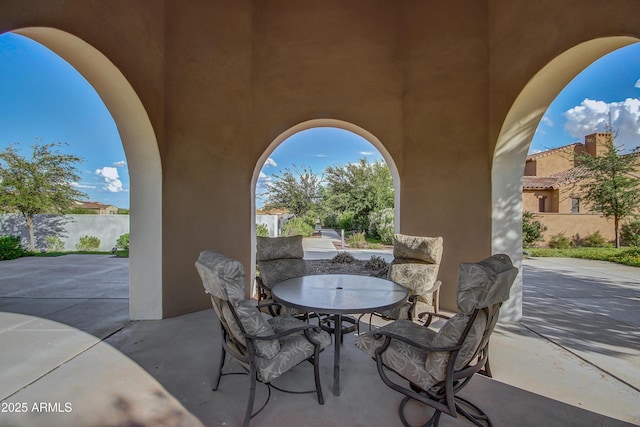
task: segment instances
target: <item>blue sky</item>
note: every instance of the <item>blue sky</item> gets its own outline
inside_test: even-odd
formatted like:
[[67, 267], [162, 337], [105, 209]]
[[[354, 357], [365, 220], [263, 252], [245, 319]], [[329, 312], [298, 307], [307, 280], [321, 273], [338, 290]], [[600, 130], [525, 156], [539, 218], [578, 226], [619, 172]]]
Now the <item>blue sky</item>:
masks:
[[[83, 178], [73, 185], [88, 194], [88, 199], [125, 208], [129, 208], [129, 179], [125, 156], [117, 129], [110, 114], [95, 91], [75, 69], [55, 54], [36, 42], [12, 33], [0, 34], [0, 151], [12, 143], [19, 143], [23, 155], [30, 155], [30, 146], [39, 141], [43, 143], [63, 142], [68, 144], [68, 150], [84, 159], [79, 168]], [[537, 152], [583, 140], [586, 134], [602, 131], [610, 110], [614, 119], [613, 125], [619, 132], [616, 142], [628, 149], [640, 146], [640, 42], [609, 54], [594, 63], [573, 80], [559, 95], [549, 108], [538, 128], [529, 152]], [[383, 158], [372, 145], [361, 137], [343, 130], [330, 128], [319, 128], [304, 131], [292, 136], [275, 149], [264, 166], [257, 187], [260, 193], [274, 174], [294, 165], [310, 167], [319, 175], [328, 165], [342, 165], [364, 157], [371, 161], [378, 161]], [[257, 207], [263, 203], [257, 199]]]
[[611, 53], [594, 62], [568, 84], [550, 106], [539, 125], [531, 145], [530, 152], [536, 152], [577, 142], [583, 142], [585, 135], [599, 131], [604, 131], [609, 112], [612, 112], [613, 128], [619, 130], [615, 142], [626, 150], [640, 146], [640, 42]]

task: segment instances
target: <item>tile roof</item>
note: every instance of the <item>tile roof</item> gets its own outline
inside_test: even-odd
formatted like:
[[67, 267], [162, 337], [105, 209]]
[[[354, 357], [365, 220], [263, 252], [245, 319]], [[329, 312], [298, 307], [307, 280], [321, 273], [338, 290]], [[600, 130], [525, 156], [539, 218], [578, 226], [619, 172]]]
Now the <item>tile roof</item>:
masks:
[[523, 190], [534, 190], [553, 189], [557, 189], [561, 187], [575, 182], [580, 179], [582, 175], [585, 171], [585, 167], [577, 167], [549, 176], [524, 176], [523, 185]]

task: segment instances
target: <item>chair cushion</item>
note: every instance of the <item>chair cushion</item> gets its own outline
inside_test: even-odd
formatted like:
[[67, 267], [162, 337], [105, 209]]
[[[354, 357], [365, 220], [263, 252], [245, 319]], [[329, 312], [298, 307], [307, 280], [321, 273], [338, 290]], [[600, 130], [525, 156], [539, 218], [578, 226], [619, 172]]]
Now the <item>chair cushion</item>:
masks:
[[[382, 355], [382, 360], [384, 364], [406, 379], [427, 390], [445, 379], [449, 352], [428, 352], [401, 341], [392, 339], [390, 345]], [[447, 347], [456, 345], [458, 340], [466, 325], [469, 317], [457, 314], [447, 321], [438, 332], [405, 319], [398, 320], [384, 326], [377, 330], [361, 334], [356, 338], [356, 346], [375, 358], [375, 350], [384, 343], [384, 337], [375, 339], [376, 332], [385, 331], [399, 335], [421, 344], [434, 347]], [[455, 363], [455, 368], [460, 369], [473, 358], [481, 340], [487, 320], [485, 313], [480, 311], [459, 353]]]
[[196, 262], [196, 267], [202, 279], [204, 287], [208, 293], [220, 299], [234, 303], [244, 299], [245, 279], [245, 273], [242, 265], [239, 261], [228, 258], [223, 255], [211, 250], [206, 250], [201, 252], [200, 256]]
[[459, 311], [464, 314], [470, 314], [475, 308], [484, 308], [505, 301], [509, 298], [510, 289], [518, 273], [518, 269], [513, 266], [509, 257], [503, 254], [498, 254], [477, 263], [462, 263], [459, 268], [459, 272], [457, 292], [457, 303]]
[[[430, 386], [428, 382], [430, 379], [429, 374], [426, 370], [427, 352], [411, 345], [398, 340], [392, 339], [388, 348], [382, 354], [382, 360], [385, 365], [406, 379], [426, 389]], [[356, 339], [356, 347], [375, 358], [375, 351], [385, 342], [385, 337], [376, 338], [376, 332], [385, 331], [406, 337], [411, 340], [426, 345], [431, 345], [431, 341], [435, 338], [436, 332], [430, 329], [405, 319], [401, 319], [383, 326], [377, 330], [360, 334]]]
[[[454, 367], [458, 370], [465, 366], [476, 354], [479, 345], [482, 339], [487, 322], [487, 317], [485, 311], [480, 311], [477, 316], [457, 356]], [[455, 315], [444, 324], [432, 340], [432, 345], [436, 347], [447, 347], [456, 345], [469, 320], [469, 316], [458, 313]], [[430, 387], [445, 379], [449, 352], [429, 352], [424, 369], [428, 372], [428, 378], [424, 385]]]
[[[259, 380], [265, 382], [271, 381], [310, 357], [314, 354], [314, 346], [306, 338], [303, 332], [301, 332], [283, 337], [280, 341], [280, 350], [274, 358], [268, 359], [261, 357], [256, 358], [257, 375]], [[295, 327], [307, 325], [304, 321], [286, 315], [272, 318], [269, 322], [277, 332], [288, 330]], [[321, 350], [331, 344], [331, 336], [326, 332], [317, 328], [310, 331], [311, 337], [319, 342]]]
[[294, 236], [274, 237], [267, 237], [257, 236], [257, 261], [266, 261], [285, 258], [302, 259], [304, 255], [304, 251], [302, 243], [303, 236], [299, 235]]
[[389, 268], [388, 279], [397, 283], [411, 291], [411, 294], [420, 294], [428, 292], [433, 288], [436, 281], [438, 270], [438, 265], [412, 260], [401, 258], [395, 258], [392, 262]]
[[262, 261], [257, 264], [260, 271], [260, 276], [264, 285], [269, 288], [278, 283], [284, 280], [292, 278], [306, 275], [307, 273], [306, 263], [301, 259], [276, 259], [278, 260]]
[[394, 249], [393, 254], [395, 258], [406, 258], [415, 259], [435, 264], [439, 264], [442, 258], [443, 246], [443, 241], [442, 237], [423, 237], [398, 234], [394, 234]]
[[[243, 300], [238, 302], [235, 308], [236, 313], [246, 333], [250, 335], [261, 336], [269, 336], [275, 334], [275, 330], [257, 309], [255, 305], [249, 300]], [[280, 342], [276, 339], [270, 340], [254, 340], [255, 351], [257, 356], [267, 359], [271, 359], [275, 357], [280, 350]], [[235, 321], [228, 306], [223, 306], [223, 315], [236, 339], [246, 346], [246, 340]]]

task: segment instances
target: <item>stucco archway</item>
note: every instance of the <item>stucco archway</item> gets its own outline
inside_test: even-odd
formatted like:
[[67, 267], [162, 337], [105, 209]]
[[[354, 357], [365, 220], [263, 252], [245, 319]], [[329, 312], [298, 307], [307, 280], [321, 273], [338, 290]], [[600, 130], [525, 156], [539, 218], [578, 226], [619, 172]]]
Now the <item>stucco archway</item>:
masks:
[[[589, 65], [601, 57], [617, 49], [639, 41], [632, 37], [619, 36], [596, 39], [582, 43], [564, 52], [552, 60], [533, 77], [523, 89], [513, 104], [505, 119], [499, 135], [493, 157], [492, 170], [492, 252], [509, 254], [521, 270], [522, 261], [522, 195], [523, 175], [526, 158], [534, 133], [546, 110], [560, 92], [572, 79]], [[518, 320], [522, 315], [522, 273], [516, 280], [509, 300], [502, 309], [502, 318], [509, 320]]]
[[111, 61], [95, 48], [79, 38], [66, 32], [54, 28], [36, 27], [28, 27], [11, 30], [16, 33], [30, 38], [47, 47], [76, 68], [95, 89], [110, 112], [117, 126], [125, 152], [129, 169], [131, 190], [130, 203], [130, 229], [131, 238], [129, 279], [130, 315], [131, 319], [162, 319], [162, 174], [160, 158], [156, 137], [147, 113], [139, 98], [125, 77]]
[[[392, 157], [379, 139], [368, 131], [352, 123], [335, 119], [313, 119], [298, 124], [290, 128], [283, 132], [275, 138], [259, 158], [254, 168], [251, 184], [251, 240], [252, 248], [256, 248], [256, 235], [255, 231], [256, 213], [256, 205], [255, 192], [260, 172], [267, 159], [276, 148], [287, 139], [293, 135], [302, 131], [314, 128], [329, 127], [346, 130], [360, 136], [369, 142], [380, 152], [389, 168], [393, 180], [394, 190], [394, 229], [397, 233], [400, 229], [400, 176], [395, 162]], [[252, 250], [251, 257], [251, 277], [255, 277], [255, 250]]]

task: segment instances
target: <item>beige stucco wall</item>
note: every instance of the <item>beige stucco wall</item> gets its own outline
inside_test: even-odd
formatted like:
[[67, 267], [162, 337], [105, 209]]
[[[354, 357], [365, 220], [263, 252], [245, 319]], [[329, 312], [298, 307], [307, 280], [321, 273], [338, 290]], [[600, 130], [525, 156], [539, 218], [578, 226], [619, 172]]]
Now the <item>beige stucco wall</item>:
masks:
[[570, 240], [575, 237], [584, 238], [598, 231], [608, 242], [615, 242], [615, 235], [613, 219], [608, 219], [596, 214], [583, 214], [541, 213], [535, 215], [535, 220], [539, 221], [548, 228], [543, 235], [543, 240], [536, 242], [535, 246], [547, 246], [550, 240], [555, 235], [562, 234]]
[[[328, 118], [347, 121], [370, 132], [382, 143], [397, 166], [401, 187], [399, 231], [409, 234], [444, 236], [445, 251], [441, 270], [443, 307], [455, 309], [455, 286], [459, 262], [478, 260], [503, 247], [517, 260], [518, 220], [511, 212], [504, 230], [492, 224], [492, 213], [513, 203], [515, 212], [521, 212], [517, 175], [521, 176], [529, 140], [503, 136], [529, 134], [559, 89], [586, 65], [612, 49], [631, 42], [630, 38], [595, 44], [593, 48], [566, 56], [572, 65], [539, 77], [550, 81], [532, 95], [515, 102], [534, 76], [556, 57], [579, 44], [603, 36], [639, 36], [640, 3], [634, 0], [528, 1], [496, 0], [411, 1], [367, 0], [309, 2], [288, 0], [214, 0], [210, 1], [156, 0], [0, 0], [0, 32], [31, 26], [51, 26], [73, 34], [103, 53], [123, 73], [147, 112], [157, 140], [162, 169], [161, 271], [162, 317], [171, 316], [209, 306], [193, 264], [201, 250], [209, 247], [241, 260], [249, 272], [253, 247], [251, 237], [252, 178], [258, 160], [276, 137], [289, 128], [309, 119]], [[510, 195], [499, 209], [492, 203], [492, 181]], [[507, 153], [507, 173], [492, 163], [500, 135], [500, 153]], [[120, 110], [112, 112], [119, 126], [129, 122]], [[496, 245], [496, 236], [509, 234], [506, 246]], [[90, 82], [99, 77], [100, 70], [85, 70]]]
[[544, 156], [537, 159], [536, 174], [538, 176], [547, 176], [556, 174], [562, 171], [565, 171], [574, 167], [574, 150], [565, 149], [557, 151], [550, 155]]

